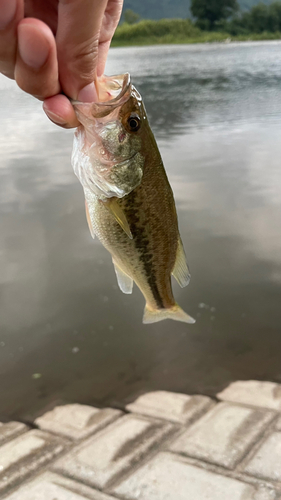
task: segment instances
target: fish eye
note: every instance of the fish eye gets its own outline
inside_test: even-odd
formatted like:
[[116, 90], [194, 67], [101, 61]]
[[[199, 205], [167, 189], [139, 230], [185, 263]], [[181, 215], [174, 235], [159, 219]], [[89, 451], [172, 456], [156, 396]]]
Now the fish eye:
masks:
[[141, 121], [140, 117], [136, 114], [131, 114], [128, 119], [127, 122], [129, 126], [130, 131], [135, 132], [139, 130], [141, 123]]

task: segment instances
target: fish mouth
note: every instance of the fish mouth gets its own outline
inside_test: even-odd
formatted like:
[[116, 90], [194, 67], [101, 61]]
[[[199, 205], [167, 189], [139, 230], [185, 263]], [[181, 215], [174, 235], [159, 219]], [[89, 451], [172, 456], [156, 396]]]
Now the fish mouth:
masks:
[[135, 90], [131, 84], [130, 73], [126, 73], [121, 75], [117, 75], [109, 77], [104, 75], [97, 78], [96, 85], [98, 96], [98, 102], [83, 102], [76, 100], [71, 100], [73, 106], [79, 119], [79, 115], [82, 113], [88, 117], [90, 115], [95, 118], [103, 117], [111, 113], [114, 109], [123, 105], [130, 97], [132, 89]]
[[131, 82], [130, 73], [125, 73], [125, 74], [108, 77], [104, 75], [97, 79], [97, 88], [99, 100], [96, 104], [101, 105], [110, 105], [110, 106], [116, 102], [119, 104], [120, 99], [126, 94], [129, 89]]

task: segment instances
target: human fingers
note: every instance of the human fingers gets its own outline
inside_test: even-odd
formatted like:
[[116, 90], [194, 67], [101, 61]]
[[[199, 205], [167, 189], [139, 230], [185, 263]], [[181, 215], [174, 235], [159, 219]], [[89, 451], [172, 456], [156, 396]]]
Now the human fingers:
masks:
[[18, 49], [15, 70], [15, 78], [20, 88], [26, 92], [42, 100], [48, 97], [55, 95], [60, 92], [60, 88], [58, 76], [58, 66], [55, 40], [51, 30], [46, 24], [37, 19], [29, 18], [25, 18], [18, 24]]
[[60, 80], [64, 93], [71, 98], [86, 101], [93, 101], [97, 100], [97, 96], [94, 81], [96, 77], [96, 70], [98, 58], [99, 42], [100, 34], [103, 18], [107, 4], [107, 0], [59, 0], [58, 11], [58, 27], [56, 36], [58, 55]]
[[98, 60], [97, 67], [97, 76], [101, 76], [104, 72], [105, 66], [110, 45], [113, 36], [120, 19], [123, 5], [123, 0], [108, 0], [107, 6], [105, 11], [101, 28], [100, 36], [99, 41]]
[[59, 94], [49, 98], [44, 101], [43, 108], [46, 114], [51, 121], [58, 125], [62, 127], [67, 128], [77, 127], [79, 124], [74, 110], [68, 98], [65, 95]]
[[[102, 19], [102, 23], [99, 28], [98, 51], [97, 59], [95, 60], [92, 53], [90, 62], [89, 81], [89, 85], [86, 89], [76, 93], [78, 100], [92, 101], [97, 99], [96, 91], [93, 84], [93, 80], [97, 74], [99, 76], [103, 74], [107, 56], [111, 40], [119, 21], [121, 14], [123, 4], [123, 0], [108, 0], [106, 6]], [[69, 100], [63, 95], [57, 95], [44, 101], [43, 108], [48, 117], [55, 123], [65, 128], [77, 127], [79, 123], [73, 108]], [[61, 81], [64, 75], [62, 68], [61, 70]], [[77, 78], [77, 74], [74, 74], [74, 83]], [[79, 36], [80, 44], [83, 37]], [[70, 89], [67, 95], [72, 95]], [[74, 20], [78, 18], [74, 15]], [[81, 62], [85, 67], [85, 62]], [[68, 75], [66, 69], [65, 75]], [[81, 87], [80, 83], [77, 88]], [[80, 55], [83, 59], [83, 54]], [[67, 93], [67, 88], [64, 89]], [[60, 19], [62, 23], [62, 16]], [[65, 49], [65, 42], [63, 45]], [[88, 61], [86, 61], [87, 66]]]
[[0, 0], [0, 73], [1, 73], [10, 78], [14, 78], [14, 71], [17, 49], [17, 23], [23, 18], [24, 12], [23, 0]]

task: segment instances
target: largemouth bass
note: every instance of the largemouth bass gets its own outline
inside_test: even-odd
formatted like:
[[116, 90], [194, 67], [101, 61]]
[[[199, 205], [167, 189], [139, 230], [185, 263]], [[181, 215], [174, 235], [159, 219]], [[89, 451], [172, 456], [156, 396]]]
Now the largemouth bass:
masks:
[[149, 125], [142, 99], [135, 87], [131, 85], [129, 74], [110, 77], [100, 77], [97, 84], [99, 103], [90, 103], [72, 102], [80, 124], [75, 133], [72, 161], [75, 173], [83, 185], [85, 195], [87, 219], [92, 237], [96, 235], [107, 250], [111, 253], [120, 289], [125, 293], [132, 293], [134, 281], [146, 299], [143, 323], [152, 323], [167, 319], [171, 319], [193, 324], [195, 320], [185, 313], [174, 300], [171, 283], [171, 274], [175, 277], [181, 287], [188, 285], [190, 276], [178, 227], [177, 215], [173, 195], [155, 139]]

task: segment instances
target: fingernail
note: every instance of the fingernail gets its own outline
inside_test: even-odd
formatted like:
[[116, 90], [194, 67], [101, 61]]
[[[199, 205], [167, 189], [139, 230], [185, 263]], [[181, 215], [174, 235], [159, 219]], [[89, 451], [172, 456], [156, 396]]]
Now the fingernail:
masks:
[[50, 111], [44, 108], [44, 104], [43, 107], [44, 111], [50, 120], [56, 124], [60, 125], [61, 126], [67, 126], [67, 124], [65, 120], [61, 117]]
[[96, 102], [98, 101], [98, 97], [94, 81], [86, 86], [79, 92], [78, 96], [78, 100], [82, 102]]
[[2, 30], [6, 28], [12, 21], [15, 16], [17, 4], [16, 0], [1, 0], [0, 17], [0, 30]]
[[26, 24], [23, 24], [18, 26], [18, 40], [19, 52], [20, 56], [24, 63], [34, 69], [38, 69], [43, 66], [46, 61], [48, 57], [50, 48], [48, 43], [44, 37], [38, 29], [34, 26]]

